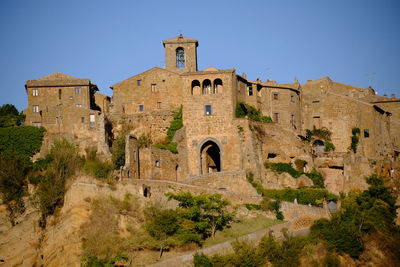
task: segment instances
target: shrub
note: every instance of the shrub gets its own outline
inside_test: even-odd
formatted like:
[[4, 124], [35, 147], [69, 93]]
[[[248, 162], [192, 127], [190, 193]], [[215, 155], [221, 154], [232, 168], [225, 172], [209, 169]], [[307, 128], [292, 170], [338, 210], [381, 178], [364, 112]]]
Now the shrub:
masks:
[[124, 261], [126, 265], [127, 264], [129, 259], [126, 255], [122, 254], [119, 254], [114, 257], [108, 260], [109, 259], [98, 259], [97, 256], [91, 256], [85, 257], [81, 259], [81, 266], [84, 267], [110, 267], [115, 266], [116, 262], [119, 262]]
[[274, 172], [279, 173], [286, 172], [290, 174], [293, 178], [298, 178], [301, 174], [302, 173], [298, 171], [293, 168], [290, 164], [286, 163], [279, 163], [265, 162], [264, 164], [265, 168], [270, 169]]
[[335, 150], [335, 148], [334, 144], [328, 141], [325, 143], [325, 147], [324, 151], [326, 152], [333, 151]]
[[122, 134], [115, 139], [112, 145], [111, 150], [112, 157], [112, 161], [115, 167], [115, 169], [119, 169], [120, 167], [125, 165], [125, 136]]
[[90, 160], [86, 161], [83, 167], [84, 171], [96, 177], [97, 178], [108, 178], [114, 167], [113, 165], [107, 162], [102, 161], [98, 159], [93, 159], [95, 160]]
[[390, 188], [385, 186], [383, 178], [374, 174], [366, 178], [370, 188], [358, 194], [350, 194], [342, 201], [342, 209], [338, 212], [332, 215], [330, 220], [322, 219], [315, 222], [311, 229], [311, 234], [314, 239], [318, 238], [327, 242], [328, 248], [336, 251], [340, 253], [346, 253], [357, 259], [364, 250], [363, 237], [367, 234], [377, 232], [382, 236], [391, 247], [392, 251], [400, 252], [400, 244], [399, 240], [400, 234], [398, 227], [395, 227], [394, 221], [396, 217], [396, 208], [395, 201], [396, 197], [392, 194]]
[[152, 144], [151, 136], [150, 134], [144, 135], [146, 134], [142, 134], [138, 139], [138, 147], [139, 149], [144, 148], [150, 147]]
[[305, 173], [306, 176], [310, 178], [313, 182], [314, 186], [322, 188], [324, 188], [324, 180], [322, 174], [313, 168], [313, 170], [309, 173]]
[[325, 141], [326, 142], [331, 140], [331, 135], [332, 133], [326, 128], [321, 128], [319, 129], [314, 126], [313, 125], [313, 130], [306, 129], [306, 138], [309, 142], [310, 141], [315, 137], [316, 137]]
[[170, 122], [170, 126], [167, 131], [168, 144], [158, 144], [154, 145], [154, 147], [171, 151], [173, 153], [178, 153], [177, 147], [177, 143], [172, 141], [175, 134], [177, 130], [181, 129], [183, 127], [183, 123], [182, 114], [183, 107], [182, 104], [178, 112], [172, 111], [173, 116], [173, 120]]
[[272, 263], [273, 266], [286, 266], [291, 267], [300, 265], [300, 256], [303, 249], [307, 240], [301, 237], [292, 237], [287, 234], [288, 231], [282, 230], [284, 238], [282, 242], [277, 241], [276, 242], [272, 236], [264, 236], [259, 244], [258, 253]]
[[337, 196], [331, 193], [324, 189], [314, 188], [306, 188], [292, 189], [288, 188], [286, 189], [282, 189], [278, 190], [272, 189], [264, 189], [264, 196], [274, 199], [284, 201], [293, 202], [297, 198], [298, 203], [307, 205], [308, 204], [316, 205], [321, 205], [324, 195], [328, 201], [337, 201]]
[[266, 123], [270, 123], [274, 121], [268, 116], [262, 116], [260, 110], [258, 110], [252, 106], [247, 104], [243, 102], [237, 102], [235, 113], [236, 118], [242, 118], [247, 116], [249, 118], [254, 121], [255, 121]]
[[2, 200], [7, 207], [10, 213], [9, 215], [12, 225], [14, 225], [14, 220], [16, 215], [25, 211], [24, 205], [23, 198], [26, 194], [26, 182], [25, 178], [27, 171], [24, 162], [25, 159], [19, 154], [14, 152], [6, 155], [0, 155], [0, 191]]
[[50, 156], [52, 160], [40, 181], [35, 193], [34, 199], [42, 214], [41, 226], [44, 227], [46, 222], [46, 217], [54, 213], [55, 209], [62, 206], [66, 189], [66, 180], [71, 177], [82, 164], [82, 159], [78, 156], [78, 152], [76, 147], [65, 139], [55, 141], [50, 151]]
[[[83, 257], [87, 260], [94, 257], [100, 262], [108, 262], [112, 260], [114, 255], [130, 255], [136, 251], [145, 247], [145, 242], [151, 238], [138, 226], [144, 221], [143, 213], [136, 199], [127, 193], [122, 200], [111, 197], [101, 197], [90, 201], [91, 209], [88, 222], [82, 225], [79, 233], [82, 238]], [[132, 227], [127, 227], [128, 235], [123, 237], [120, 235], [119, 218], [123, 214], [128, 225], [132, 224]]]
[[297, 159], [296, 159], [294, 163], [296, 167], [296, 170], [299, 172], [303, 172], [304, 168], [307, 163], [305, 160]]
[[27, 126], [22, 126], [20, 127], [16, 127], [0, 128], [0, 154], [9, 153], [13, 153], [15, 152], [21, 155], [25, 158], [26, 163], [29, 162], [29, 158], [35, 154], [35, 153], [39, 152], [42, 144], [45, 128], [41, 127]]
[[359, 138], [360, 130], [359, 128], [352, 128], [352, 132], [351, 141], [350, 149], [355, 153], [357, 152], [357, 146], [359, 142]]
[[247, 209], [250, 210], [259, 210], [261, 209], [261, 205], [255, 204], [246, 203], [244, 204]]

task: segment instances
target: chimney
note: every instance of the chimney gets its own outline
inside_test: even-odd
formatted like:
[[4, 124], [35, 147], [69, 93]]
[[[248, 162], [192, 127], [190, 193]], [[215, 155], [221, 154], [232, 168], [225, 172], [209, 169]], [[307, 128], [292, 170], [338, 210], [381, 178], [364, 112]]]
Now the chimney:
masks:
[[392, 100], [393, 99], [395, 98], [395, 94], [393, 92], [391, 95]]

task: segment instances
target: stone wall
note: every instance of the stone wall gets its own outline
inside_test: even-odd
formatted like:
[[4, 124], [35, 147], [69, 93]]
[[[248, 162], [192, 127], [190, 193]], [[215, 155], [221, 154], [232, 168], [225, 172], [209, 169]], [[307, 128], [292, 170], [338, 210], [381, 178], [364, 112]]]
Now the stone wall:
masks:
[[154, 68], [120, 82], [112, 86], [113, 94], [110, 111], [114, 117], [120, 117], [124, 115], [139, 114], [144, 112], [161, 111], [168, 111], [179, 108], [182, 103], [182, 90], [181, 77], [176, 73], [155, 66]]
[[392, 146], [388, 140], [390, 140], [389, 125], [389, 119], [387, 114], [381, 110], [377, 109], [374, 105], [343, 95], [332, 93], [328, 85], [322, 80], [319, 84], [313, 84], [313, 86], [319, 85], [319, 92], [315, 92], [315, 88], [309, 88], [307, 84], [303, 86], [303, 118], [304, 124], [303, 130], [308, 129], [325, 127], [332, 132], [332, 142], [335, 146], [337, 152], [348, 152], [351, 141], [352, 129], [356, 127], [361, 130], [360, 141], [358, 147], [358, 154], [370, 157], [383, 156], [391, 154]]
[[139, 153], [140, 179], [165, 180], [172, 181], [179, 181], [181, 173], [180, 174], [179, 168], [178, 155], [166, 150], [152, 147], [148, 148], [140, 149]]
[[193, 185], [206, 187], [220, 190], [224, 190], [241, 194], [257, 195], [256, 191], [247, 180], [246, 173], [243, 169], [239, 171], [227, 171], [214, 173], [210, 173], [197, 176], [189, 176], [189, 178], [181, 182], [183, 183]]

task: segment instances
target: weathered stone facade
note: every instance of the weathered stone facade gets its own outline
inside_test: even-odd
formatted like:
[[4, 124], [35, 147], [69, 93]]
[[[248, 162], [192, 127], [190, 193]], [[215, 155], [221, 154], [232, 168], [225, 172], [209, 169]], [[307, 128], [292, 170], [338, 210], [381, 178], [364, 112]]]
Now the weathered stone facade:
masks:
[[[197, 40], [180, 35], [164, 41], [166, 69], [155, 67], [111, 86], [114, 93], [110, 103], [107, 97], [96, 93], [97, 87], [86, 79], [78, 79], [58, 73], [33, 81], [28, 81], [26, 85], [28, 96], [27, 125], [44, 125], [50, 133], [71, 133], [79, 139], [90, 138], [99, 143], [104, 141], [106, 132], [111, 127], [115, 137], [120, 133], [127, 134], [125, 167], [121, 173], [124, 177], [143, 179], [178, 181], [195, 181], [196, 185], [203, 179], [206, 184], [241, 191], [233, 183], [244, 180], [244, 176], [228, 174], [251, 172], [264, 183], [276, 188], [311, 183], [305, 177], [301, 183], [284, 178], [285, 182], [279, 183], [280, 177], [273, 176], [263, 166], [264, 161], [294, 163], [297, 158], [306, 162], [304, 170], [309, 171], [316, 168], [324, 174], [326, 186], [334, 192], [347, 191], [366, 186], [362, 176], [377, 170], [378, 163], [398, 158], [400, 145], [400, 99], [376, 96], [373, 89], [356, 87], [335, 82], [326, 77], [300, 85], [296, 78], [293, 83], [278, 83], [274, 81], [248, 80], [245, 74], [239, 76], [234, 69], [222, 70], [210, 67], [201, 71], [197, 70]], [[173, 141], [177, 143], [179, 154], [174, 154], [166, 150], [138, 147], [138, 138], [144, 135], [149, 137], [151, 144], [168, 142], [165, 136], [172, 118], [171, 110], [178, 110], [183, 105], [183, 127], [177, 131]], [[332, 134], [331, 141], [336, 148], [334, 152], [324, 153], [323, 149], [314, 155], [311, 145], [303, 140], [307, 130], [315, 127], [328, 129]], [[235, 117], [236, 105], [240, 100], [258, 109], [263, 116], [270, 116], [274, 122], [268, 124]], [[100, 120], [109, 122], [102, 134], [92, 135], [93, 128], [90, 119], [93, 114], [96, 122]], [[359, 142], [356, 154], [350, 151], [352, 128], [360, 128]], [[226, 173], [226, 185], [222, 182]]]
[[42, 126], [46, 128], [46, 137], [50, 139], [64, 137], [71, 139], [78, 139], [84, 148], [90, 146], [94, 147], [103, 153], [108, 153], [106, 146], [105, 120], [103, 112], [108, 110], [110, 98], [97, 92], [98, 90], [97, 85], [93, 83], [88, 79], [80, 79], [57, 72], [36, 80], [28, 80], [25, 86], [28, 97], [28, 108], [23, 111], [26, 116], [25, 125]]

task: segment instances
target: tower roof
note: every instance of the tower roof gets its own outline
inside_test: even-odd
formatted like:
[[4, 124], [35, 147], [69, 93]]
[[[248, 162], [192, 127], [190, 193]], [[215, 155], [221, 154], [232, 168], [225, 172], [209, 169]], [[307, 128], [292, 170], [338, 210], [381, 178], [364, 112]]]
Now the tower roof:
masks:
[[165, 48], [165, 44], [169, 44], [186, 43], [195, 43], [197, 48], [198, 45], [198, 41], [195, 39], [190, 38], [186, 37], [181, 34], [179, 36], [168, 39], [163, 41], [163, 44]]

